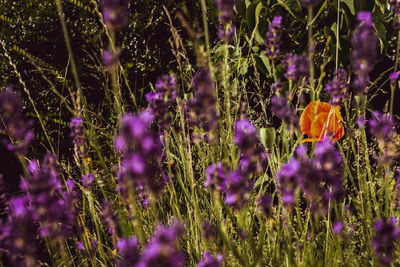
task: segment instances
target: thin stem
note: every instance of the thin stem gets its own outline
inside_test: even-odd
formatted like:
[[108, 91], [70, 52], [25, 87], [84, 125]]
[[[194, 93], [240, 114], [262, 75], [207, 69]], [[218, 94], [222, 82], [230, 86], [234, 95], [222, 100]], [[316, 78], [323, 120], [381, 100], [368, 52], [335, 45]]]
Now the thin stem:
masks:
[[[398, 68], [398, 63], [400, 48], [400, 31], [398, 31], [397, 42], [396, 56], [395, 61], [395, 67], [394, 71], [396, 72]], [[391, 92], [390, 109], [390, 113], [393, 114], [394, 99], [394, 95], [396, 87], [397, 81], [391, 84]]]
[[337, 16], [336, 38], [336, 48], [335, 63], [335, 67], [336, 71], [338, 69], [339, 57], [339, 40], [340, 36], [339, 33], [340, 15], [340, 0], [338, 0], [337, 11]]
[[315, 72], [313, 59], [314, 55], [313, 46], [312, 25], [313, 11], [313, 7], [308, 7], [308, 53], [310, 64], [310, 77], [311, 93], [311, 97], [313, 102], [315, 99], [315, 95], [314, 80]]

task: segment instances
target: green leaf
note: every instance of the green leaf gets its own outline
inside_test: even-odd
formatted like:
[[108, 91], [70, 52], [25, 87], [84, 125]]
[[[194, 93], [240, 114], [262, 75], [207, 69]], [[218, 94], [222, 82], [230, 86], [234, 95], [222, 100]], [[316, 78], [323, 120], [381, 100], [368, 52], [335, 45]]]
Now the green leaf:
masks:
[[275, 128], [271, 127], [267, 127], [269, 128], [261, 128], [260, 133], [260, 137], [261, 141], [265, 148], [269, 150], [270, 151], [272, 151], [276, 136]]
[[299, 0], [278, 0], [278, 4], [284, 7], [292, 16], [301, 21], [304, 21], [304, 18], [302, 18], [302, 9]]
[[258, 24], [259, 20], [259, 16], [262, 8], [262, 3], [260, 2], [257, 4], [250, 4], [246, 10], [246, 20], [250, 31], [253, 31], [254, 27]]
[[352, 15], [354, 16], [355, 14], [355, 10], [354, 1], [352, 0], [341, 0], [342, 2], [342, 3], [346, 4], [346, 5], [349, 9]]
[[339, 42], [337, 42], [338, 46], [340, 47], [338, 47], [341, 51], [340, 40], [340, 36], [338, 36], [337, 31], [337, 24], [338, 23], [334, 22], [331, 27], [332, 32], [333, 31], [335, 39], [338, 38], [339, 40]]

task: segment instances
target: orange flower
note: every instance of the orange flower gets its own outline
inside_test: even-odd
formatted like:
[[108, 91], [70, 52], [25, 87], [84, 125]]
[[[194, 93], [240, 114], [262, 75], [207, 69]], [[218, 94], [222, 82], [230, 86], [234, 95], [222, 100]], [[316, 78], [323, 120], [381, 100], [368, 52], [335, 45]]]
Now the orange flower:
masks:
[[302, 139], [302, 142], [322, 141], [326, 135], [327, 136], [332, 135], [333, 142], [335, 142], [344, 136], [344, 128], [342, 124], [343, 119], [340, 112], [340, 106], [333, 106], [328, 103], [324, 102], [316, 101], [311, 101], [304, 110], [300, 118], [300, 122], [301, 132], [309, 136], [309, 138]]

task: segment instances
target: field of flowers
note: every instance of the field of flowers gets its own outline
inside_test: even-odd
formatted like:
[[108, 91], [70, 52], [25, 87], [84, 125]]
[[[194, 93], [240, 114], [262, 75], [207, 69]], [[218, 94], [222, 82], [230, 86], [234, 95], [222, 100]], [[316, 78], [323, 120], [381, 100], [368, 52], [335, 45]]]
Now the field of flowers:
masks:
[[400, 137], [399, 133], [400, 97], [400, 0], [183, 0], [179, 1], [93, 0], [44, 0], [9, 1], [0, 2], [0, 186], [0, 267], [69, 266], [205, 267], [244, 266], [400, 266]]

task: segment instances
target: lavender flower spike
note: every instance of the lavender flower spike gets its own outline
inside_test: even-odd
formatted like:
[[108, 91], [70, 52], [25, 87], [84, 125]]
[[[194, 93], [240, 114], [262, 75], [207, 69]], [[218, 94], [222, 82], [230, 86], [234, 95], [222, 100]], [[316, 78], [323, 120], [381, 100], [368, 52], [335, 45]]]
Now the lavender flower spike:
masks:
[[399, 228], [397, 226], [397, 219], [392, 216], [389, 220], [383, 219], [378, 220], [375, 222], [374, 229], [376, 234], [372, 241], [372, 245], [377, 255], [380, 262], [383, 266], [387, 266], [391, 264], [393, 260], [393, 252], [395, 248], [395, 244], [400, 238]]
[[331, 80], [333, 81], [328, 82], [326, 86], [326, 90], [328, 94], [332, 99], [331, 104], [334, 105], [339, 105], [349, 98], [348, 90], [349, 84], [347, 81], [347, 74], [346, 70], [340, 68], [336, 70], [335, 78]]
[[376, 49], [378, 40], [372, 22], [372, 16], [370, 12], [359, 12], [357, 18], [360, 23], [355, 30], [352, 39], [353, 50], [351, 55], [352, 65], [355, 73], [357, 77], [353, 84], [353, 86], [355, 93], [359, 93], [363, 92], [367, 89], [369, 81], [369, 74], [372, 70], [376, 62], [377, 57], [377, 53]]
[[33, 138], [32, 121], [27, 121], [23, 113], [23, 105], [19, 95], [13, 91], [11, 87], [7, 87], [4, 91], [0, 93], [0, 132], [3, 132], [13, 140], [13, 144], [8, 138], [2, 138], [1, 140], [7, 149], [23, 155], [26, 153]]
[[127, 21], [129, 13], [129, 6], [130, 0], [100, 0], [100, 6], [102, 9], [103, 18], [104, 22], [109, 28], [117, 30], [123, 27], [127, 24]]
[[278, 96], [274, 96], [271, 100], [271, 110], [274, 114], [285, 122], [288, 127], [290, 131], [292, 131], [299, 128], [299, 120], [295, 109], [289, 105], [286, 99]]
[[212, 256], [208, 251], [205, 251], [203, 254], [203, 259], [199, 261], [197, 266], [200, 267], [222, 267], [222, 263], [223, 257], [220, 253], [217, 257], [217, 259]]
[[280, 53], [280, 41], [282, 33], [282, 25], [281, 27], [282, 17], [280, 16], [276, 17], [274, 17], [272, 22], [269, 25], [269, 29], [267, 33], [266, 34], [266, 40], [264, 41], [266, 48], [265, 56], [266, 56], [270, 59], [275, 59], [279, 57]]

